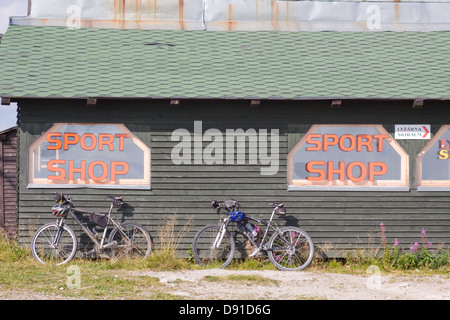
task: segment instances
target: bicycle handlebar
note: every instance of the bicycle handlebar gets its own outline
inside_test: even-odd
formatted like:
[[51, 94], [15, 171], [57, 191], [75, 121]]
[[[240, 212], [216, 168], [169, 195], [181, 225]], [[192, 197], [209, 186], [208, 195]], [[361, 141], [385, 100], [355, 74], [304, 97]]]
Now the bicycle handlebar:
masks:
[[228, 199], [222, 202], [219, 202], [215, 200], [211, 201], [211, 204], [214, 209], [223, 208], [230, 210], [237, 210], [239, 209], [239, 205], [238, 201], [232, 199]]
[[[211, 204], [214, 209], [223, 208], [231, 210], [238, 210], [239, 208], [239, 202], [235, 200], [231, 199], [228, 199], [223, 202], [219, 202], [215, 200], [211, 201]], [[269, 203], [266, 205], [276, 208], [280, 208], [284, 206], [284, 203], [271, 203], [273, 202]]]

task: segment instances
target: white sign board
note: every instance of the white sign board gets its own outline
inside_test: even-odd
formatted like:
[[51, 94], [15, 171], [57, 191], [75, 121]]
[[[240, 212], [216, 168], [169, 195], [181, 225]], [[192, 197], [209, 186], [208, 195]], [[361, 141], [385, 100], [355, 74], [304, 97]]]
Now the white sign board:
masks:
[[430, 131], [430, 125], [395, 125], [395, 139], [430, 139], [431, 134]]

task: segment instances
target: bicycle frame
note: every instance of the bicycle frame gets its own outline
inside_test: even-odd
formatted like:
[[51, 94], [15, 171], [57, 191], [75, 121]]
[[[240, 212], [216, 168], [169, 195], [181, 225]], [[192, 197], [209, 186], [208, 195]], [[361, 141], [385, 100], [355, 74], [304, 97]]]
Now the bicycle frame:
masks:
[[[269, 220], [262, 220], [252, 216], [246, 215], [247, 219], [257, 222], [266, 226], [260, 245], [257, 244], [252, 237], [249, 236], [244, 227], [237, 223], [238, 227], [242, 232], [251, 242], [255, 247], [262, 247], [265, 251], [265, 240], [268, 234], [269, 229], [275, 232], [279, 232], [279, 228], [277, 226], [273, 227], [272, 222], [275, 212], [275, 207], [272, 212], [271, 216]], [[218, 233], [211, 249], [217, 249], [220, 245], [223, 238], [230, 222], [229, 217], [225, 217], [223, 221], [220, 226], [220, 232]]]
[[[75, 208], [74, 207], [70, 209], [69, 214], [81, 227], [83, 231], [93, 242], [98, 249], [106, 249], [118, 245], [115, 241], [111, 243], [105, 244], [106, 237], [108, 226], [105, 227], [100, 242], [97, 239], [92, 231], [88, 229], [85, 223], [84, 223], [78, 218], [77, 213], [92, 214], [102, 214], [96, 212]], [[108, 223], [112, 222], [113, 226], [118, 228], [121, 233], [126, 236], [123, 232], [122, 229], [118, 223], [114, 221], [111, 217], [112, 210], [114, 206], [111, 202], [109, 211], [107, 214], [108, 219]], [[59, 224], [61, 228], [66, 218], [61, 218]]]

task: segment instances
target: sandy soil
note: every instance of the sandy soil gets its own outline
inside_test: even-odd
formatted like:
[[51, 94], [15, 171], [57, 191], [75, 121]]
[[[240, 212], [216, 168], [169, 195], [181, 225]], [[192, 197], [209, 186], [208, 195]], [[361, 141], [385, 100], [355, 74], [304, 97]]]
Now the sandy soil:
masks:
[[[345, 300], [450, 300], [450, 276], [423, 276], [419, 275], [405, 276], [380, 275], [377, 271], [369, 269], [367, 275], [354, 275], [304, 271], [298, 272], [264, 271], [234, 271], [219, 269], [210, 270], [204, 270], [169, 272], [146, 272], [140, 274], [159, 278], [162, 283], [166, 284], [168, 293], [181, 296], [187, 299], [197, 300], [206, 299], [241, 299], [246, 300], [263, 299], [282, 300], [305, 299]], [[269, 279], [260, 284], [254, 281], [249, 282], [228, 280], [223, 281], [207, 281], [205, 277], [218, 277], [222, 280], [230, 275], [255, 275]]]
[[[368, 270], [367, 275], [356, 275], [329, 273], [313, 271], [285, 272], [268, 270], [264, 271], [240, 271], [221, 269], [203, 270], [166, 271], [162, 272], [152, 271], [116, 271], [116, 276], [129, 278], [140, 276], [149, 276], [158, 278], [163, 286], [163, 291], [181, 299], [192, 300], [450, 300], [450, 275], [444, 275], [424, 276], [419, 273], [407, 276], [381, 275], [375, 270]], [[0, 300], [38, 300], [61, 299], [61, 296], [35, 292], [7, 291], [0, 289]], [[143, 300], [152, 299], [153, 292], [148, 292], [144, 290], [140, 294]], [[230, 279], [230, 275], [244, 276], [237, 280]], [[258, 277], [244, 277], [251, 275]]]

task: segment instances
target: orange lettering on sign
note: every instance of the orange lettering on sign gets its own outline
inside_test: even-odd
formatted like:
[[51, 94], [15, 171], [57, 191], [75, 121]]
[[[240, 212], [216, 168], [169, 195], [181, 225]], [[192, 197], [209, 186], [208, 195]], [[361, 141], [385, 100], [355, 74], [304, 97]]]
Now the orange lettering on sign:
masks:
[[334, 146], [338, 146], [340, 150], [348, 152], [355, 150], [359, 152], [365, 151], [369, 152], [373, 152], [375, 150], [374, 145], [374, 141], [376, 144], [376, 152], [383, 152], [383, 140], [389, 137], [388, 135], [374, 134], [376, 135], [362, 134], [356, 136], [356, 137], [350, 134], [345, 134], [341, 136], [334, 134], [308, 134], [306, 137], [306, 143], [313, 146], [307, 146], [305, 150], [308, 151], [327, 151]]
[[[386, 163], [382, 162], [368, 162], [367, 165], [362, 162], [357, 161], [351, 162], [346, 165], [344, 161], [337, 162], [337, 166], [333, 161], [311, 161], [306, 164], [305, 168], [307, 172], [317, 174], [317, 176], [310, 177], [306, 177], [306, 180], [311, 181], [324, 181], [325, 179], [329, 181], [334, 181], [334, 175], [338, 175], [339, 181], [344, 181], [348, 180], [354, 182], [360, 182], [368, 179], [371, 182], [375, 181], [375, 176], [381, 176], [387, 173], [388, 168]], [[352, 169], [358, 167], [360, 171], [360, 176], [355, 176]]]
[[365, 134], [363, 135], [357, 135], [357, 151], [360, 152], [362, 151], [362, 147], [365, 146], [367, 152], [372, 152], [373, 150], [372, 144], [373, 140], [373, 138], [371, 135]]
[[[121, 161], [112, 161], [111, 164], [111, 181], [116, 181], [116, 176], [119, 175], [123, 175], [127, 174], [129, 170], [129, 166], [127, 162]], [[122, 170], [117, 170], [117, 167], [122, 167]]]
[[47, 134], [46, 139], [50, 144], [54, 143], [56, 145], [51, 145], [47, 146], [47, 150], [57, 150], [61, 149], [62, 145], [62, 144], [61, 140], [57, 139], [53, 139], [53, 137], [61, 137], [62, 135], [61, 133], [57, 132], [51, 132]]
[[314, 147], [308, 147], [307, 146], [306, 151], [318, 151], [322, 149], [322, 144], [320, 141], [312, 140], [314, 138], [320, 138], [321, 136], [321, 134], [310, 134], [306, 136], [306, 141], [308, 144], [312, 144], [316, 146]]
[[113, 140], [114, 142], [114, 137], [112, 134], [106, 133], [100, 133], [99, 136], [98, 142], [100, 151], [103, 151], [103, 146], [106, 145], [108, 146], [110, 151], [114, 151]]
[[[91, 179], [97, 182], [98, 182], [102, 181], [106, 179], [108, 175], [108, 167], [106, 163], [102, 161], [94, 161], [90, 163], [88, 169], [88, 174]], [[98, 165], [102, 167], [102, 175], [101, 175], [98, 177], [94, 175], [94, 167]]]
[[309, 181], [322, 181], [325, 179], [326, 175], [324, 170], [314, 168], [314, 166], [322, 166], [326, 163], [323, 161], [311, 161], [306, 164], [306, 171], [312, 173], [317, 173], [318, 175], [319, 176], [312, 177], [308, 176], [306, 179]]
[[66, 175], [66, 171], [62, 168], [56, 167], [55, 165], [61, 164], [65, 164], [65, 160], [49, 160], [47, 163], [47, 169], [52, 172], [58, 172], [61, 174], [57, 175], [49, 175], [47, 178], [50, 180], [61, 180], [65, 179]]
[[[96, 148], [97, 144], [97, 139], [95, 135], [91, 133], [86, 133], [82, 135], [80, 141], [80, 145], [82, 148], [83, 149], [87, 151], [90, 151]], [[87, 146], [86, 143], [86, 138], [90, 138], [91, 139], [91, 143], [90, 146]]]
[[129, 138], [129, 134], [115, 134], [115, 137], [119, 138], [119, 150], [122, 151], [124, 150], [124, 138]]
[[[346, 152], [354, 150], [356, 145], [356, 140], [354, 136], [349, 134], [345, 134], [344, 136], [343, 134], [339, 140], [339, 147], [342, 151], [346, 151]], [[350, 144], [349, 145], [347, 148], [345, 144], [346, 140], [348, 140]]]
[[[357, 161], [353, 162], [351, 162], [347, 167], [346, 172], [348, 179], [354, 182], [360, 182], [364, 180], [366, 178], [367, 174], [367, 168], [365, 164], [361, 162]], [[360, 175], [359, 177], [355, 177], [353, 174], [353, 168], [355, 167], [359, 167], [360, 169]]]
[[[369, 162], [369, 181], [373, 182], [375, 178], [375, 176], [381, 176], [387, 173], [387, 167], [386, 163], [382, 162]], [[376, 168], [380, 168], [380, 170], [375, 170]]]
[[[65, 133], [64, 136], [64, 150], [68, 150], [69, 145], [75, 145], [79, 142], [79, 138], [78, 134], [74, 133]], [[71, 139], [72, 138], [74, 139]]]
[[386, 139], [390, 136], [388, 135], [375, 135], [373, 136], [376, 140], [377, 138], [377, 144], [378, 148], [377, 150], [378, 152], [382, 152], [383, 150], [383, 139]]
[[[117, 138], [119, 142], [119, 151], [124, 151], [125, 139], [131, 136], [128, 134], [122, 134], [118, 133], [114, 134], [104, 133], [99, 133], [97, 138], [96, 134], [89, 133], [85, 133], [80, 136], [76, 133], [69, 133], [51, 132], [46, 135], [46, 139], [49, 144], [47, 147], [47, 150], [59, 150], [62, 148], [67, 151], [71, 145], [76, 145], [79, 143], [82, 149], [88, 151], [94, 150], [98, 147], [98, 151], [103, 151], [104, 147], [108, 148], [109, 151], [115, 151], [114, 146], [114, 140]], [[62, 140], [56, 138], [61, 138], [62, 136]]]
[[[79, 179], [83, 181], [89, 179], [99, 182], [106, 180], [110, 173], [110, 181], [116, 181], [118, 176], [125, 175], [129, 172], [129, 164], [124, 161], [113, 161], [109, 164], [103, 161], [97, 160], [87, 164], [87, 160], [81, 160], [78, 166], [74, 160], [67, 160], [54, 159], [48, 161], [47, 166], [48, 170], [54, 173], [59, 173], [56, 175], [49, 175], [46, 177], [50, 180], [63, 180], [67, 178], [69, 180], [76, 180], [75, 174], [79, 174], [80, 178]], [[96, 176], [94, 171], [96, 167], [99, 169]]]
[[80, 173], [80, 179], [82, 180], [86, 180], [86, 160], [81, 160], [80, 164], [80, 168], [75, 168], [74, 165], [74, 160], [69, 160], [69, 168], [68, 173], [69, 171], [68, 179], [70, 180], [74, 180], [74, 174], [75, 172]]
[[329, 181], [333, 181], [334, 180], [333, 178], [334, 174], [338, 174], [339, 176], [339, 180], [341, 181], [345, 181], [345, 162], [343, 161], [339, 161], [338, 163], [338, 167], [336, 170], [333, 166], [333, 162], [331, 161], [330, 160], [327, 164], [328, 179]]
[[323, 137], [323, 151], [328, 151], [328, 147], [337, 145], [339, 141], [339, 137], [335, 134], [324, 134]]

